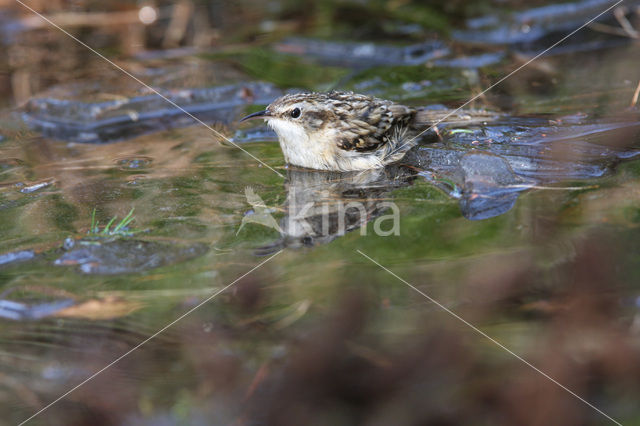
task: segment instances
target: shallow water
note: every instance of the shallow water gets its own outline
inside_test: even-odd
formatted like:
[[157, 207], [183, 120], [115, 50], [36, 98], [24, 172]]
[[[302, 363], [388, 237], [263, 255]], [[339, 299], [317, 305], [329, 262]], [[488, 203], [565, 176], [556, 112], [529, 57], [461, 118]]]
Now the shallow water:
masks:
[[[0, 324], [0, 394], [3, 417], [14, 424], [22, 421], [140, 343], [144, 345], [35, 418], [32, 423], [208, 424], [212, 423], [281, 424], [411, 424], [441, 421], [457, 424], [533, 424], [551, 419], [564, 424], [601, 424], [608, 420], [428, 300], [436, 300], [625, 425], [640, 421], [638, 302], [640, 295], [640, 166], [637, 110], [627, 109], [637, 81], [638, 44], [626, 43], [617, 49], [554, 56], [526, 69], [471, 105], [501, 112], [501, 119], [479, 124], [441, 127], [442, 140], [417, 149], [410, 168], [340, 176], [287, 168], [272, 134], [259, 125], [238, 126], [236, 120], [266, 102], [259, 97], [231, 103], [213, 126], [274, 170], [265, 166], [202, 126], [166, 121], [167, 128], [129, 135], [118, 127], [118, 143], [82, 144], [58, 128], [32, 130], [23, 122], [25, 106], [6, 109], [0, 118]], [[360, 70], [308, 63], [271, 53], [279, 67], [265, 60], [261, 80], [281, 87], [276, 90], [350, 88], [418, 106], [461, 103], [519, 64], [513, 57], [491, 69], [466, 70], [393, 64]], [[141, 79], [164, 89], [194, 89], [255, 81], [256, 50], [249, 48], [235, 54], [183, 56], [168, 64], [133, 60]], [[47, 89], [39, 98], [103, 102], [111, 96], [151, 96], [99, 61], [91, 64], [111, 77], [91, 76]], [[133, 209], [135, 220], [118, 232], [100, 232], [115, 215], [110, 231]], [[344, 211], [350, 201], [364, 208]], [[398, 275], [399, 279], [371, 261], [369, 257]], [[281, 85], [293, 73], [296, 82]]]

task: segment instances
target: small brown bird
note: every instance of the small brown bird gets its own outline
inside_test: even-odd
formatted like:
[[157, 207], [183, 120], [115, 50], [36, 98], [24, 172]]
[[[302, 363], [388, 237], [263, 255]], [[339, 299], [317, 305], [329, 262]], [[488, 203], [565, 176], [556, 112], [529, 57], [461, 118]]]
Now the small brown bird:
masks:
[[399, 160], [416, 142], [412, 140], [426, 126], [416, 122], [416, 110], [390, 101], [353, 93], [335, 91], [328, 93], [305, 93], [285, 95], [277, 99], [264, 110], [245, 117], [241, 121], [263, 118], [277, 134], [286, 161], [293, 165], [316, 169], [339, 171], [363, 170], [381, 167]]
[[277, 134], [286, 161], [290, 164], [307, 168], [336, 171], [352, 171], [379, 168], [398, 161], [418, 142], [418, 137], [435, 124], [467, 124], [496, 118], [496, 114], [480, 110], [462, 111], [443, 108], [422, 108], [416, 109], [386, 100], [350, 92], [333, 91], [328, 93], [310, 93], [288, 94], [277, 99], [264, 110], [249, 115], [240, 121], [263, 118]]

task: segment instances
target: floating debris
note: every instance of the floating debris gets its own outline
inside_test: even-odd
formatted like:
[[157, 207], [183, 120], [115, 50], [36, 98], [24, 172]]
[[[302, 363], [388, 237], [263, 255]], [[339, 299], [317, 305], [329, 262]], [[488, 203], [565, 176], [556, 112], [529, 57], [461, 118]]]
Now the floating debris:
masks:
[[[0, 318], [18, 321], [37, 320], [49, 317], [64, 318], [80, 318], [92, 320], [106, 320], [123, 317], [139, 309], [142, 303], [115, 296], [109, 296], [78, 301], [76, 296], [68, 293], [68, 297], [58, 298], [58, 300], [36, 302], [32, 301], [28, 302], [5, 299], [0, 299]], [[19, 290], [22, 288], [13, 288], [9, 291]]]
[[41, 189], [49, 186], [56, 182], [53, 178], [49, 180], [29, 185], [22, 188], [20, 190], [21, 193], [26, 194], [32, 193]]
[[383, 65], [420, 65], [434, 59], [443, 57], [451, 53], [442, 41], [431, 41], [419, 44], [402, 47], [372, 43], [340, 42], [331, 42], [319, 40], [293, 38], [275, 45], [275, 50], [279, 52], [318, 59], [322, 63], [347, 66], [359, 68]]
[[[584, 0], [579, 2], [554, 4], [530, 9], [513, 13], [507, 16], [490, 15], [471, 19], [466, 22], [468, 30], [452, 32], [453, 38], [458, 41], [501, 45], [531, 43], [541, 39], [553, 33], [566, 32], [576, 29], [606, 9], [614, 3], [610, 0]], [[640, 0], [624, 2], [630, 11], [633, 5], [639, 5]], [[612, 10], [598, 18], [598, 22], [612, 17]]]
[[132, 156], [128, 157], [115, 158], [114, 163], [118, 165], [121, 170], [130, 170], [145, 169], [149, 167], [153, 161], [153, 158], [146, 156]]
[[33, 259], [35, 256], [35, 252], [32, 250], [24, 250], [20, 251], [12, 252], [0, 254], [0, 266], [29, 260]]
[[614, 131], [640, 132], [640, 122], [598, 123], [558, 127], [541, 118], [514, 118], [504, 117], [492, 123], [462, 127], [443, 127], [440, 132], [443, 141], [410, 151], [402, 162], [422, 170], [419, 174], [453, 198], [459, 199], [462, 215], [471, 220], [482, 220], [500, 215], [510, 210], [521, 193], [529, 189], [551, 189], [548, 185], [563, 181], [597, 178], [609, 174], [617, 162], [640, 155], [640, 150], [629, 147], [615, 147], [606, 144]]
[[476, 55], [466, 56], [462, 56], [454, 58], [447, 58], [434, 60], [432, 65], [443, 67], [472, 69], [484, 67], [496, 64], [503, 60], [505, 56], [505, 52], [493, 52]]
[[282, 94], [273, 84], [258, 82], [251, 82], [240, 84], [201, 89], [161, 91], [164, 96], [180, 107], [178, 108], [157, 95], [139, 96], [94, 103], [50, 98], [31, 99], [25, 107], [21, 117], [31, 129], [41, 132], [44, 136], [67, 141], [85, 143], [105, 143], [128, 139], [144, 134], [198, 123], [184, 111], [203, 121], [229, 123], [237, 117], [240, 109], [253, 104], [268, 104]]
[[128, 315], [142, 307], [141, 303], [114, 296], [110, 296], [102, 298], [92, 298], [66, 307], [57, 312], [52, 316], [64, 318], [81, 318], [93, 320], [107, 320], [122, 317]]
[[508, 211], [512, 208], [521, 192], [535, 185], [534, 181], [524, 179], [515, 173], [505, 158], [482, 151], [472, 151], [462, 156], [459, 163], [464, 176], [462, 186], [462, 192], [460, 202], [460, 210], [468, 220], [482, 220], [500, 215]]
[[208, 246], [201, 244], [196, 244], [185, 246], [181, 246], [174, 244], [128, 239], [113, 239], [109, 240], [93, 239], [85, 239], [74, 242], [66, 253], [56, 260], [54, 264], [60, 266], [77, 266], [82, 273], [89, 274], [108, 275], [140, 272], [193, 259], [202, 255], [208, 251]]
[[261, 126], [257, 128], [252, 128], [244, 130], [237, 130], [232, 140], [233, 142], [238, 143], [242, 143], [256, 141], [273, 140], [278, 138], [274, 131], [266, 126]]
[[70, 299], [59, 300], [59, 301], [39, 303], [31, 305], [25, 303], [8, 300], [0, 300], [0, 318], [15, 320], [35, 320], [51, 316], [60, 311], [73, 305], [74, 301]]

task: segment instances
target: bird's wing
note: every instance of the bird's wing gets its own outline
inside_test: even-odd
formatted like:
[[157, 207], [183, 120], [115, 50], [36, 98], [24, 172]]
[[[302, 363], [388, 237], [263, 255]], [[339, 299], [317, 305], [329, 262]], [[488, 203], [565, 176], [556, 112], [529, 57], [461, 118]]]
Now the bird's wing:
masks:
[[380, 101], [376, 102], [368, 102], [358, 105], [354, 105], [351, 113], [348, 118], [348, 126], [343, 127], [339, 140], [339, 148], [350, 151], [353, 150], [361, 152], [372, 151], [389, 142], [389, 138], [393, 130], [398, 126], [402, 126], [407, 125], [416, 112], [412, 108], [387, 101]]

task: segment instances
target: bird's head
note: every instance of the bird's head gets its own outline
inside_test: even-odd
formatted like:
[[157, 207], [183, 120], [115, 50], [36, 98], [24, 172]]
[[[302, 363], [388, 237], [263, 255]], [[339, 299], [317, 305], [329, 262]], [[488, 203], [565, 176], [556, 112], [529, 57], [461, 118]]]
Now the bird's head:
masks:
[[299, 94], [288, 94], [277, 99], [264, 110], [249, 115], [241, 120], [264, 119], [277, 135], [286, 161], [297, 166], [320, 169], [335, 168], [333, 164], [336, 150], [335, 137], [336, 129], [341, 122], [336, 114], [335, 107], [326, 94], [314, 93], [301, 93]]
[[319, 131], [326, 127], [335, 116], [331, 103], [327, 102], [326, 95], [315, 93], [301, 93], [299, 94], [291, 94], [280, 97], [273, 102], [264, 110], [246, 116], [241, 121], [253, 119], [264, 119], [285, 142], [295, 142], [290, 139], [308, 139], [311, 134]]

